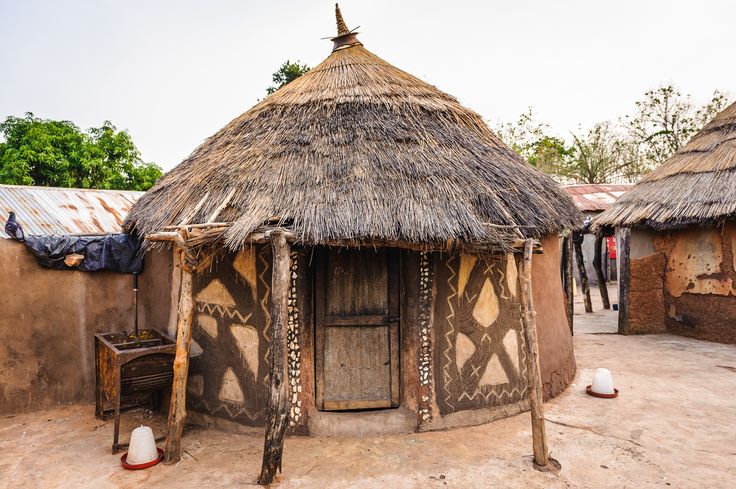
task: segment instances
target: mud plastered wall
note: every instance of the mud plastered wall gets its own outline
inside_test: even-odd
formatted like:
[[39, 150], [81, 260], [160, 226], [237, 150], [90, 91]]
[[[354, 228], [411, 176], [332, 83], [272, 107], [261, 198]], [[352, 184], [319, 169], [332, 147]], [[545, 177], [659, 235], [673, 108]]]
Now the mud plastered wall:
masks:
[[436, 402], [442, 415], [464, 410], [492, 407], [518, 402], [526, 396], [525, 352], [522, 344], [520, 310], [516, 262], [512, 256], [491, 257], [462, 254], [438, 256], [434, 269], [437, 291], [435, 303], [435, 318], [436, 330], [434, 350], [435, 360], [434, 375]]
[[270, 321], [271, 259], [270, 247], [263, 245], [228, 254], [217, 260], [210, 270], [195, 275], [195, 308], [192, 333], [191, 362], [188, 384], [188, 404], [191, 409], [213, 416], [248, 425], [263, 425], [267, 400], [268, 378], [268, 359], [271, 340], [269, 330]]
[[736, 258], [733, 253], [736, 248], [736, 224], [730, 223], [722, 227], [714, 228], [692, 228], [687, 230], [658, 235], [653, 242], [656, 251], [665, 257], [664, 278], [664, 322], [668, 331], [686, 336], [728, 343], [736, 343]]
[[[0, 269], [4, 272], [0, 284], [0, 295], [3, 299], [3, 313], [0, 317], [0, 414], [34, 411], [68, 403], [93, 401], [95, 387], [94, 334], [102, 332], [132, 331], [134, 322], [134, 313], [131, 275], [103, 271], [91, 273], [51, 269], [40, 266], [23, 244], [0, 238]], [[170, 253], [152, 253], [146, 256], [144, 270], [140, 282], [140, 327], [162, 329], [168, 315], [168, 295], [170, 279]], [[147, 300], [151, 291], [163, 291], [163, 303]]]
[[566, 316], [560, 270], [560, 241], [557, 236], [545, 236], [541, 241], [544, 253], [532, 255], [532, 294], [535, 308], [541, 373], [545, 400], [555, 397], [565, 390], [574, 378], [576, 369], [571, 333]]
[[654, 250], [654, 241], [657, 233], [639, 230], [631, 230], [629, 284], [629, 306], [625, 334], [638, 334], [661, 333], [666, 331], [664, 319], [665, 313], [665, 301], [663, 283], [666, 258], [664, 253]]

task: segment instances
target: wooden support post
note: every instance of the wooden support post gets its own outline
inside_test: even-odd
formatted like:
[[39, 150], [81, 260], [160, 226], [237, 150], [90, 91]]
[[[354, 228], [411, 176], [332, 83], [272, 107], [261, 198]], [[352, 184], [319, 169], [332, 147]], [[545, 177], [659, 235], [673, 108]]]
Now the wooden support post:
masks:
[[189, 355], [191, 340], [191, 326], [193, 313], [192, 272], [183, 268], [181, 276], [181, 289], [179, 301], [175, 359], [171, 400], [169, 408], [166, 440], [165, 447], [164, 463], [168, 465], [178, 462], [181, 457], [181, 441], [186, 413], [186, 388], [189, 363]]
[[625, 228], [621, 231], [619, 247], [618, 246], [617, 254], [619, 261], [619, 293], [618, 301], [619, 305], [618, 326], [618, 334], [628, 334], [628, 317], [629, 301], [630, 279], [630, 229]]
[[176, 338], [178, 326], [179, 306], [179, 300], [181, 292], [181, 288], [182, 270], [180, 266], [181, 262], [180, 254], [178, 249], [174, 244], [172, 247], [172, 272], [170, 298], [170, 307], [169, 320], [167, 328], [167, 335], [172, 338]]
[[567, 319], [571, 334], [574, 335], [574, 306], [573, 283], [573, 249], [571, 235], [563, 237], [562, 250], [562, 268], [565, 308]]
[[603, 239], [600, 233], [596, 233], [594, 245], [595, 247], [593, 264], [604, 309], [609, 309], [611, 308], [605, 279], [602, 268], [602, 249]]
[[543, 399], [543, 392], [536, 329], [535, 311], [533, 303], [531, 277], [532, 259], [532, 240], [527, 240], [520, 266], [522, 320], [524, 337], [527, 350], [527, 377], [531, 416], [534, 458], [535, 464], [544, 468], [549, 462], [549, 457], [544, 420]]
[[584, 257], [582, 249], [582, 245], [584, 238], [584, 234], [580, 232], [573, 232], [573, 241], [576, 261], [580, 278], [582, 290], [584, 295], [584, 305], [586, 313], [593, 313], [589, 284], [585, 267]]
[[290, 267], [290, 247], [283, 232], [278, 230], [272, 233], [270, 237], [271, 241], [273, 265], [272, 270], [271, 327], [270, 373], [270, 395], [268, 400], [262, 468], [257, 482], [262, 485], [272, 484], [277, 468], [281, 471], [284, 437], [288, 422], [289, 409], [288, 400], [288, 375], [286, 369], [288, 304], [287, 299], [288, 295]]

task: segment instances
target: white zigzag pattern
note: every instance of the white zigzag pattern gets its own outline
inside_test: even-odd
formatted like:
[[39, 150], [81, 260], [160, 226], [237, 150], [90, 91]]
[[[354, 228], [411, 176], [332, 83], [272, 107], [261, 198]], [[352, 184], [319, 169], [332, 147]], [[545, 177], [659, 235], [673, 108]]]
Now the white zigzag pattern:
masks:
[[236, 319], [244, 324], [249, 320], [252, 315], [251, 312], [244, 317], [240, 312], [233, 308], [223, 307], [222, 305], [202, 302], [197, 302], [198, 306], [197, 307], [198, 312], [205, 312], [213, 317], [215, 312], [219, 313], [221, 318]]
[[[265, 256], [267, 253], [268, 248], [264, 246], [258, 254], [259, 259], [263, 265], [262, 270], [258, 277], [259, 280], [265, 288], [265, 292], [261, 301], [260, 305], [266, 319], [262, 333], [262, 334], [267, 346], [264, 354], [265, 360], [265, 371], [269, 372], [270, 356], [270, 350], [271, 340], [269, 330], [271, 319], [269, 308], [270, 294], [270, 286], [264, 277], [269, 268], [269, 263]], [[268, 374], [263, 379], [266, 383], [268, 380]]]
[[453, 393], [449, 390], [449, 386], [452, 380], [451, 376], [448, 370], [453, 360], [449, 354], [453, 349], [453, 345], [450, 337], [454, 332], [454, 325], [452, 321], [454, 317], [454, 308], [452, 304], [452, 299], [457, 296], [457, 291], [452, 282], [456, 275], [452, 265], [455, 257], [451, 256], [446, 263], [446, 267], [450, 270], [451, 274], [447, 281], [451, 291], [447, 299], [448, 306], [450, 310], [450, 314], [446, 318], [449, 329], [445, 334], [447, 346], [442, 355], [447, 359], [442, 368], [443, 372], [443, 387], [447, 395], [444, 401], [450, 408], [454, 409], [454, 407], [450, 402]]
[[252, 412], [243, 407], [235, 407], [237, 406], [225, 402], [219, 403], [212, 407], [212, 403], [200, 397], [199, 401], [204, 405], [206, 410], [212, 415], [216, 415], [217, 413], [222, 411], [226, 412], [229, 418], [233, 419], [243, 414], [252, 421], [256, 421], [259, 416], [265, 411], [265, 408], [260, 409]]

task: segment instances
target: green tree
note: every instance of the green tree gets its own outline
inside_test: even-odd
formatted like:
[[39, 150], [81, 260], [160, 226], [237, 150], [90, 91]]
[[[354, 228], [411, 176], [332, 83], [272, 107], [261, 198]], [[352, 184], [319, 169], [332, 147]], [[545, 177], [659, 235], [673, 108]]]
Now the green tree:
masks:
[[542, 171], [553, 175], [558, 174], [565, 161], [569, 156], [571, 150], [563, 139], [549, 134], [550, 129], [549, 124], [538, 122], [535, 117], [531, 107], [525, 113], [521, 114], [516, 122], [499, 124], [495, 129], [498, 136], [532, 165]]
[[636, 181], [642, 174], [641, 162], [636, 146], [619, 130], [606, 122], [597, 124], [585, 134], [581, 135], [572, 134], [573, 144], [568, 156], [563, 164], [559, 168], [558, 175], [567, 180], [571, 180], [577, 183], [608, 183], [621, 180]]
[[305, 63], [300, 65], [298, 60], [294, 63], [288, 60], [281, 65], [278, 70], [273, 73], [272, 78], [274, 84], [266, 89], [267, 93], [270, 94], [287, 84], [308, 72], [311, 69]]
[[715, 91], [710, 101], [702, 106], [697, 106], [689, 95], [684, 95], [672, 85], [645, 92], [644, 97], [635, 103], [636, 109], [634, 115], [626, 116], [616, 124], [602, 121], [586, 132], [572, 133], [570, 145], [563, 139], [550, 135], [550, 125], [536, 121], [531, 107], [516, 122], [499, 124], [495, 131], [506, 143], [534, 166], [561, 182], [604, 183], [623, 181], [635, 182], [672, 155], [729, 103], [728, 97], [720, 91]]
[[145, 163], [127, 131], [119, 131], [108, 120], [100, 127], [82, 131], [71, 122], [40, 119], [28, 112], [25, 117], [8, 116], [0, 125], [0, 132], [5, 139], [0, 144], [0, 183], [45, 186], [135, 190], [148, 190], [162, 174], [161, 168], [152, 163]]
[[633, 142], [640, 146], [641, 155], [649, 169], [656, 167], [668, 158], [681, 147], [719, 112], [729, 104], [728, 97], [717, 89], [708, 103], [699, 107], [694, 103], [690, 95], [683, 95], [673, 84], [645, 92], [644, 97], [635, 103], [636, 109], [634, 114], [625, 116], [623, 122], [630, 132]]

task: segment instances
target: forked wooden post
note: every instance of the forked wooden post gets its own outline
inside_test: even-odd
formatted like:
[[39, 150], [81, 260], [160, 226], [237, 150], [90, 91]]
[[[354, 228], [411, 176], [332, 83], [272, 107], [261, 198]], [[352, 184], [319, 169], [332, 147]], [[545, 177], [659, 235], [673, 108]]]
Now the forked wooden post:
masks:
[[262, 467], [258, 482], [262, 485], [272, 484], [277, 468], [281, 471], [284, 437], [288, 422], [288, 377], [286, 369], [288, 302], [288, 295], [290, 267], [290, 247], [283, 232], [278, 230], [272, 233], [270, 237], [271, 241], [273, 265], [272, 269], [271, 330], [270, 371], [270, 393], [267, 406], [265, 436]]
[[595, 247], [593, 264], [604, 309], [611, 309], [607, 288], [605, 277], [604, 278], [602, 267], [602, 249], [603, 239], [601, 233], [596, 233], [594, 245]]
[[545, 467], [549, 462], [549, 457], [544, 419], [542, 381], [541, 376], [536, 329], [535, 311], [533, 303], [531, 277], [533, 240], [528, 239], [525, 244], [522, 262], [520, 263], [521, 297], [523, 331], [527, 352], [527, 376], [532, 428], [534, 462], [541, 467]]
[[588, 279], [585, 267], [584, 255], [582, 249], [582, 245], [585, 235], [581, 232], [573, 232], [573, 241], [576, 261], [580, 278], [582, 291], [584, 296], [584, 307], [586, 313], [591, 313], [593, 312]]
[[168, 417], [167, 432], [165, 446], [164, 463], [168, 465], [178, 462], [181, 457], [181, 441], [186, 414], [186, 388], [189, 363], [189, 355], [191, 340], [191, 326], [193, 315], [192, 273], [183, 267], [181, 277], [181, 288], [178, 307], [178, 317], [176, 342], [177, 346], [175, 355], [172, 391]]
[[574, 306], [573, 283], [573, 249], [571, 233], [564, 237], [562, 245], [563, 249], [563, 259], [562, 268], [563, 266], [564, 290], [565, 308], [567, 317], [568, 325], [570, 329], [571, 335], [574, 334]]
[[618, 301], [619, 305], [618, 322], [618, 334], [628, 334], [629, 330], [628, 317], [630, 286], [630, 240], [631, 232], [629, 228], [622, 228], [620, 235], [620, 242], [617, 250], [617, 254], [619, 261], [619, 294]]

